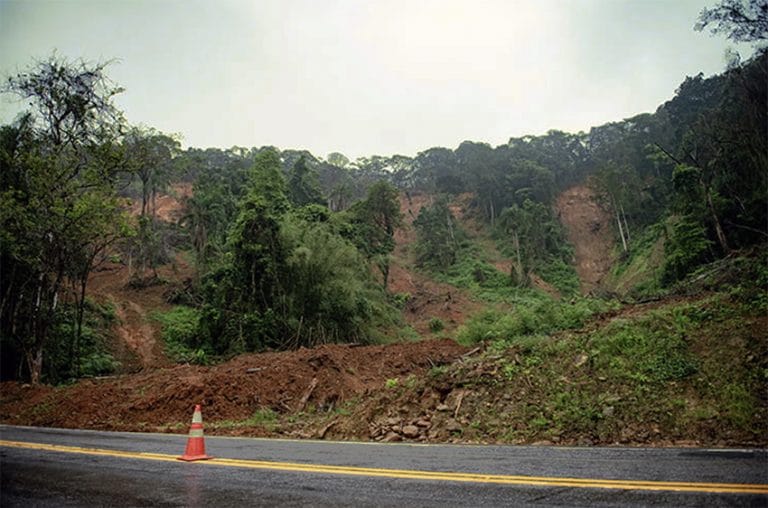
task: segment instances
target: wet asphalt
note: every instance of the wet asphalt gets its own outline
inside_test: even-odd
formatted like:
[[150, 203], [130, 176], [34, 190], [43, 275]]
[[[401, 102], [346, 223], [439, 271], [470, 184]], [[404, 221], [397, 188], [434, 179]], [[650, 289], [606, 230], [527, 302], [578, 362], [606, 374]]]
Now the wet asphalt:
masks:
[[[768, 495], [630, 490], [456, 482], [224, 467], [209, 464], [160, 461], [23, 449], [0, 446], [0, 507], [15, 506], [399, 506], [755, 506], [768, 507]], [[569, 478], [695, 482], [768, 484], [768, 451], [762, 450], [670, 448], [660, 449], [631, 448], [426, 445], [317, 442], [213, 437], [205, 437], [207, 453], [220, 458], [393, 469]], [[111, 450], [181, 455], [187, 439], [185, 435], [123, 433], [0, 426], [0, 439]]]

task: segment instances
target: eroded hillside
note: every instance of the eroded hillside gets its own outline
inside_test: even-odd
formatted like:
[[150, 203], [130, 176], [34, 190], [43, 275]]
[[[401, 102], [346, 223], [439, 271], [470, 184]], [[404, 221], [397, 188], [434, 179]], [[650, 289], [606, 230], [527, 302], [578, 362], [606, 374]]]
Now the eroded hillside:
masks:
[[[13, 424], [118, 430], [184, 432], [193, 403], [203, 403], [208, 433], [308, 438], [388, 441], [659, 445], [764, 446], [768, 407], [758, 374], [767, 367], [764, 339], [768, 323], [750, 293], [716, 294], [710, 288], [753, 276], [737, 267], [720, 270], [716, 284], [698, 288], [693, 296], [670, 297], [651, 304], [628, 306], [599, 314], [580, 327], [546, 336], [534, 335], [512, 340], [494, 338], [464, 347], [451, 340], [433, 340], [377, 346], [327, 345], [312, 349], [242, 355], [215, 366], [172, 365], [164, 353], [159, 327], [151, 313], [168, 309], [167, 288], [193, 275], [191, 267], [180, 257], [159, 271], [163, 284], [129, 288], [127, 266], [109, 264], [91, 276], [91, 296], [114, 305], [119, 319], [114, 336], [124, 372], [137, 369], [141, 372], [78, 382], [62, 388], [4, 383], [0, 391], [0, 421]], [[432, 201], [428, 195], [400, 196], [406, 224], [398, 231], [389, 291], [409, 295], [403, 310], [405, 320], [423, 336], [450, 335], [485, 305], [460, 288], [435, 281], [416, 267], [409, 246], [416, 240], [412, 224], [420, 209]], [[611, 266], [612, 239], [609, 217], [599, 206], [591, 189], [578, 185], [559, 196], [556, 208], [573, 244], [583, 292], [597, 290]], [[484, 246], [486, 259], [501, 272], [508, 272], [509, 266], [485, 230], [469, 213], [470, 195], [453, 200], [451, 210], [476, 243]], [[169, 217], [178, 216], [180, 204], [162, 196]], [[430, 329], [430, 321], [436, 318], [448, 325], [436, 335]], [[518, 312], [513, 306], [507, 311], [513, 320]]]
[[562, 192], [556, 200], [556, 208], [559, 219], [565, 227], [568, 240], [574, 248], [574, 264], [579, 277], [582, 294], [589, 294], [599, 289], [615, 261], [614, 248], [614, 236], [612, 229], [610, 214], [600, 206], [595, 191], [586, 185], [579, 185]]

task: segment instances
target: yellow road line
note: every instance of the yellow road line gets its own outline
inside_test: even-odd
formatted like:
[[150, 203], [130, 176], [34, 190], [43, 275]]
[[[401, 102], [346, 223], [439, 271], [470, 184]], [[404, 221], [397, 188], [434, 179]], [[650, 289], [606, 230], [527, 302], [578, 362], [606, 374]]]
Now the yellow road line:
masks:
[[[437, 481], [444, 481], [514, 485], [613, 489], [628, 490], [693, 492], [705, 493], [768, 494], [768, 484], [748, 484], [619, 480], [502, 475], [373, 468], [309, 464], [221, 458], [201, 461], [199, 465], [205, 465], [325, 474], [377, 477]], [[171, 462], [177, 462], [177, 457], [165, 454], [123, 451], [15, 441], [0, 440], [0, 446], [56, 452]]]

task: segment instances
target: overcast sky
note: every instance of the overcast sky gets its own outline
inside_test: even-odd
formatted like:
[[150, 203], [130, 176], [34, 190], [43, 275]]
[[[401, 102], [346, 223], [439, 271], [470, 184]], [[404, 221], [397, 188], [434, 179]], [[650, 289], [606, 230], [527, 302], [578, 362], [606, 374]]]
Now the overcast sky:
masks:
[[[497, 146], [512, 137], [558, 129], [573, 132], [650, 111], [669, 98], [686, 75], [719, 73], [724, 67], [725, 39], [691, 29], [701, 8], [714, 5], [715, 0], [534, 0], [530, 1], [376, 0], [100, 0], [0, 0], [0, 73], [7, 76], [56, 51], [62, 56], [95, 60], [118, 59], [107, 71], [111, 78], [127, 90], [117, 100], [130, 122], [182, 135], [185, 146], [216, 147], [276, 145], [281, 148], [305, 148], [322, 157], [337, 150], [352, 158], [364, 155], [412, 154], [433, 146], [455, 147], [463, 140], [485, 141]], [[0, 123], [10, 123], [17, 109], [5, 95], [0, 106]]]

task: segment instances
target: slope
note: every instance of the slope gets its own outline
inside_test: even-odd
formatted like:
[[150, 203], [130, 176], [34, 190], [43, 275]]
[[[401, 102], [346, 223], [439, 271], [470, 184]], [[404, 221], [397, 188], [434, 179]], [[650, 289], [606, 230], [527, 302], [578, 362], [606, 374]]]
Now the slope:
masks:
[[574, 262], [581, 284], [581, 291], [583, 295], [599, 292], [605, 279], [615, 261], [613, 234], [611, 228], [611, 217], [599, 204], [595, 191], [586, 185], [577, 185], [565, 191], [558, 196], [555, 207], [559, 217], [566, 230], [567, 239], [574, 247]]

